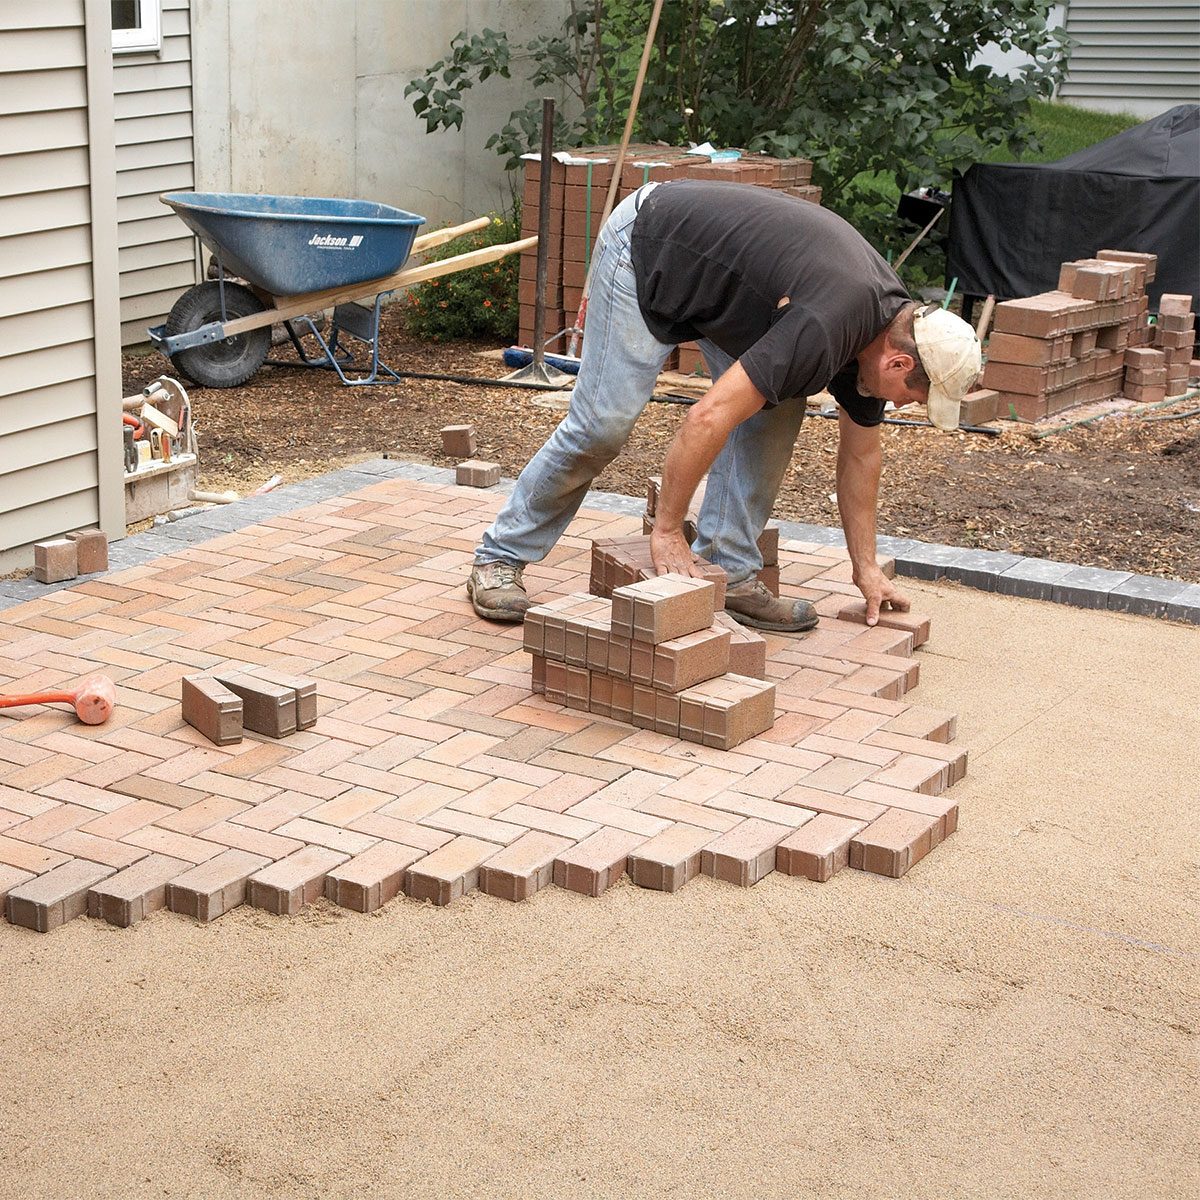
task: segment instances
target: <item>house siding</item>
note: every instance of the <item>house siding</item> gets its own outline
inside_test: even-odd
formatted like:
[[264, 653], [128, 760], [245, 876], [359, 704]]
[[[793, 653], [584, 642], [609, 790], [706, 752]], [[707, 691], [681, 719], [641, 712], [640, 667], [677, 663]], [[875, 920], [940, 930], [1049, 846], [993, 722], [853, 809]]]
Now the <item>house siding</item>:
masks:
[[120, 370], [116, 305], [116, 202], [113, 188], [112, 83], [108, 0], [43, 0], [38, 5], [0, 6], [0, 88], [6, 99], [0, 118], [0, 572], [30, 565], [33, 543], [74, 529], [99, 526], [114, 537], [124, 533], [124, 504], [120, 436]]
[[1200, 102], [1200, 28], [1196, 0], [1153, 0], [1133, 5], [1127, 0], [1071, 0], [1066, 15], [1066, 31], [1073, 40], [1067, 73], [1058, 93], [1060, 99], [1084, 107], [1113, 111], [1127, 111], [1146, 117], [1158, 115], [1175, 105]]
[[161, 323], [180, 294], [199, 280], [196, 241], [187, 229], [158, 199], [161, 192], [194, 188], [190, 0], [162, 0], [162, 47], [159, 53], [117, 54], [114, 59], [114, 88], [119, 244], [121, 339], [123, 346], [147, 342], [146, 327]]

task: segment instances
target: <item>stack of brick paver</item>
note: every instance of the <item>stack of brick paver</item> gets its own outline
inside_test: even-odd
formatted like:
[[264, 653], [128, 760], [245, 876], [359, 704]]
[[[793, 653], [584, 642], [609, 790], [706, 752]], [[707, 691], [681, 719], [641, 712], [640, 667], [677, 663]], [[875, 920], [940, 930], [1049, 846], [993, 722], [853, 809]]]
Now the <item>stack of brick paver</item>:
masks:
[[[652, 559], [649, 535], [635, 535], [598, 539], [593, 543], [589, 587], [592, 595], [609, 598], [615, 589], [656, 577], [657, 572]], [[716, 588], [715, 605], [723, 608], [726, 577], [722, 569], [694, 555], [695, 568], [699, 578], [712, 582]]]
[[775, 686], [761, 679], [730, 673], [730, 630], [714, 623], [715, 586], [709, 581], [668, 574], [615, 589], [610, 601], [581, 593], [529, 609], [524, 626], [524, 647], [532, 656], [533, 690], [553, 702], [725, 751], [771, 728], [774, 722]]
[[[759, 536], [757, 542], [763, 561], [763, 566], [757, 573], [757, 578], [762, 581], [774, 595], [779, 596], [779, 530], [776, 524], [770, 522]], [[684, 535], [690, 545], [696, 540], [699, 514], [706, 493], [707, 481], [706, 475], [701, 481], [693, 495], [683, 526]], [[648, 535], [654, 527], [657, 514], [658, 495], [661, 488], [661, 477], [653, 476], [648, 479], [646, 511], [643, 515], [643, 533]]]
[[1071, 406], [1123, 396], [1139, 402], [1157, 402], [1186, 392], [1195, 338], [1195, 316], [1190, 295], [1162, 295], [1156, 322], [1151, 325], [1146, 285], [1155, 278], [1157, 260], [1154, 254], [1102, 249], [1096, 257], [1062, 264], [1058, 290], [997, 305], [980, 389], [964, 401], [963, 423], [976, 423], [996, 415], [1035, 421]]
[[[658, 577], [652, 560], [648, 535], [598, 539], [592, 545], [589, 590], [591, 595], [610, 599], [615, 589]], [[760, 679], [766, 678], [766, 644], [764, 638], [733, 620], [723, 609], [726, 578], [724, 571], [696, 556], [695, 561], [700, 578], [705, 578], [714, 583], [714, 623], [730, 633], [730, 672]]]
[[[1154, 349], [1160, 354], [1165, 397], [1174, 397], [1187, 392], [1191, 361], [1196, 341], [1193, 297], [1181, 294], [1163, 294], [1160, 299], [1158, 313], [1154, 328]], [[1159, 398], [1153, 394], [1147, 394], [1144, 389], [1138, 398], [1149, 400]]]
[[[546, 290], [546, 333], [548, 337], [574, 324], [619, 148], [614, 145], [570, 150], [569, 161], [553, 160], [551, 171], [549, 265]], [[648, 182], [663, 182], [682, 178], [748, 183], [773, 189], [797, 199], [820, 204], [821, 188], [811, 185], [812, 162], [803, 158], [781, 159], [749, 153], [736, 160], [713, 162], [675, 147], [635, 144], [628, 148], [616, 202]], [[536, 249], [521, 254], [519, 294], [520, 306], [519, 338], [522, 345], [532, 345], [536, 286]], [[540, 154], [525, 155], [522, 237], [538, 234], [540, 207]], [[700, 361], [698, 348], [690, 342], [681, 348], [680, 368], [690, 372]], [[565, 352], [565, 346], [553, 345], [550, 349]]]
[[[106, 725], [82, 726], [69, 709], [37, 706], [0, 712], [0, 896], [9, 921], [42, 931], [84, 915], [125, 926], [167, 910], [206, 922], [245, 904], [286, 915], [317, 899], [367, 912], [402, 895], [442, 904], [475, 890], [516, 901], [552, 885], [595, 896], [621, 880], [671, 890], [700, 874], [747, 886], [770, 872], [824, 879], [843, 867], [899, 876], [955, 829], [958, 813], [952, 786], [965, 772], [966, 752], [954, 744], [954, 717], [912, 704], [928, 620], [894, 612], [867, 629], [844, 550], [787, 540], [780, 547], [781, 590], [814, 601], [821, 624], [804, 638], [767, 634], [765, 673], [774, 690], [774, 727], [724, 751], [533, 695], [520, 627], [498, 628], [476, 619], [462, 591], [479, 529], [493, 518], [497, 499], [474, 489], [390, 479], [138, 565], [86, 580], [0, 612], [0, 681], [6, 694], [53, 689], [100, 668], [117, 683], [117, 708]], [[226, 671], [229, 663], [317, 682], [318, 719], [281, 740], [249, 730], [240, 740], [218, 745], [185, 721], [179, 704], [183, 678]], [[547, 562], [526, 571], [530, 590], [548, 600], [579, 591], [589, 574], [593, 542], [636, 534], [638, 519], [584, 509]]]
[[1154, 256], [1102, 250], [1096, 258], [1063, 263], [1058, 290], [997, 304], [981, 386], [997, 393], [998, 416], [1035, 421], [1073, 405], [1117, 397], [1123, 387], [1126, 347], [1141, 344], [1145, 336], [1147, 304], [1145, 284], [1153, 276]]

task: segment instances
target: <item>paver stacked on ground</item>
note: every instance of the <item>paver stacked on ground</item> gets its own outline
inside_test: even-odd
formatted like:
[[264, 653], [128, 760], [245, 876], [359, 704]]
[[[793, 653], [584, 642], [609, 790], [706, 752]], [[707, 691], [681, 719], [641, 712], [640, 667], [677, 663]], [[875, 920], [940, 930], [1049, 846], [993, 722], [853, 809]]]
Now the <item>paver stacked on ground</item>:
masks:
[[[1194, 297], [1182, 294], [1163, 294], [1160, 298], [1158, 314], [1154, 327], [1154, 349], [1162, 356], [1162, 367], [1165, 377], [1165, 395], [1171, 397], [1183, 394], [1187, 391], [1191, 360], [1196, 341], [1195, 326]], [[1150, 400], [1156, 397], [1145, 393], [1144, 387], [1142, 399]]]
[[[1058, 290], [997, 304], [981, 385], [994, 395], [998, 414], [1035, 421], [1073, 405], [1123, 396], [1142, 402], [1156, 402], [1185, 392], [1194, 336], [1192, 297], [1163, 295], [1156, 323], [1150, 326], [1146, 284], [1155, 278], [1156, 255], [1103, 249], [1095, 257], [1062, 264]], [[972, 408], [972, 420], [987, 419]]]
[[[779, 596], [779, 528], [773, 523], [768, 523], [756, 542], [764, 564], [756, 576], [774, 595]], [[683, 532], [690, 545], [696, 541], [700, 509], [706, 494], [708, 477], [704, 476], [692, 497], [683, 525]], [[643, 533], [649, 536], [655, 525], [657, 514], [658, 495], [661, 488], [661, 476], [652, 476], [648, 478], [646, 507], [643, 517]]]
[[771, 728], [774, 718], [775, 686], [763, 680], [730, 673], [730, 631], [714, 623], [715, 585], [710, 581], [668, 574], [614, 589], [611, 601], [581, 593], [529, 609], [524, 622], [524, 647], [533, 657], [533, 690], [555, 703], [719, 749], [728, 749]]
[[[9, 921], [46, 931], [84, 914], [127, 927], [163, 908], [207, 922], [244, 903], [287, 915], [320, 897], [364, 913], [405, 894], [445, 904], [472, 890], [519, 901], [550, 885], [597, 896], [628, 875], [638, 885], [674, 890], [700, 874], [749, 886], [770, 870], [821, 881], [844, 867], [900, 875], [956, 828], [958, 806], [945, 790], [965, 772], [966, 753], [953, 745], [954, 718], [908, 703], [919, 669], [912, 650], [929, 634], [926, 619], [898, 613], [867, 629], [843, 551], [795, 541], [780, 547], [781, 589], [814, 601], [822, 621], [806, 638], [767, 635], [762, 670], [774, 692], [774, 726], [726, 751], [531, 695], [521, 628], [499, 629], [475, 619], [461, 591], [477, 538], [498, 503], [477, 490], [390, 480], [138, 566], [81, 582], [0, 614], [0, 686], [11, 693], [54, 687], [100, 666], [118, 683], [118, 706], [105, 725], [84, 726], [65, 710], [13, 708], [0, 717], [0, 892]], [[320, 716], [282, 738], [250, 730], [219, 745], [183, 719], [182, 680], [227, 680], [234, 664], [244, 677], [315, 681]], [[592, 546], [635, 535], [637, 519], [583, 510], [547, 564], [529, 569], [530, 586], [551, 599], [576, 594], [593, 563]], [[687, 679], [693, 660], [663, 654], [674, 684]], [[714, 648], [734, 633], [719, 619], [707, 629]]]
[[501, 480], [501, 464], [474, 458], [477, 448], [475, 425], [470, 424], [444, 426], [440, 431], [443, 453], [463, 460], [456, 465], [456, 483], [461, 486], [484, 488], [495, 487]]
[[[619, 147], [614, 145], [572, 149], [564, 162], [556, 157], [551, 164], [549, 263], [545, 298], [547, 336], [557, 333], [575, 322]], [[813, 162], [802, 158], [778, 159], [759, 154], [745, 155], [735, 160], [715, 161], [668, 146], [635, 144], [628, 147], [617, 194], [616, 203], [646, 183], [686, 178], [752, 184], [769, 188], [803, 201], [820, 204], [821, 189], [811, 184]], [[522, 345], [532, 345], [536, 286], [536, 250], [521, 255], [519, 294], [519, 338]], [[539, 232], [541, 155], [526, 155], [522, 212], [522, 238]], [[677, 367], [688, 373], [703, 366], [697, 345], [689, 342], [680, 348]], [[552, 345], [554, 351], [565, 352], [565, 345]]]
[[[596, 596], [610, 599], [616, 589], [656, 577], [648, 535], [598, 539], [592, 545], [589, 591]], [[725, 572], [697, 556], [695, 569], [714, 585], [714, 624], [729, 633], [729, 672], [760, 679], [766, 678], [766, 643], [760, 635], [736, 622], [724, 610]], [[778, 538], [775, 542], [777, 555]]]
[[108, 536], [98, 529], [67, 533], [64, 538], [57, 538], [34, 545], [34, 577], [41, 583], [56, 583], [83, 575], [92, 574], [106, 570], [108, 565]]

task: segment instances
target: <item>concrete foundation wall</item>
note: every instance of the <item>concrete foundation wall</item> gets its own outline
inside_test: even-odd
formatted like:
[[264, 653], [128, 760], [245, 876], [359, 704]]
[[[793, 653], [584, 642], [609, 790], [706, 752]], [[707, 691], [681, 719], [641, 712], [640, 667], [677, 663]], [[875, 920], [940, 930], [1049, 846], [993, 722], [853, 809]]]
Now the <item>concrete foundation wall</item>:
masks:
[[451, 39], [460, 30], [506, 29], [515, 44], [558, 29], [570, 7], [566, 0], [258, 0], [252, 5], [224, 0], [192, 0], [196, 179], [197, 189], [356, 197], [394, 204], [421, 213], [434, 226], [510, 205], [501, 159], [483, 144], [513, 110], [531, 97], [524, 82], [528, 61], [513, 61], [511, 79], [491, 78], [466, 94], [464, 130], [428, 134], [403, 93], [408, 82], [448, 53]]

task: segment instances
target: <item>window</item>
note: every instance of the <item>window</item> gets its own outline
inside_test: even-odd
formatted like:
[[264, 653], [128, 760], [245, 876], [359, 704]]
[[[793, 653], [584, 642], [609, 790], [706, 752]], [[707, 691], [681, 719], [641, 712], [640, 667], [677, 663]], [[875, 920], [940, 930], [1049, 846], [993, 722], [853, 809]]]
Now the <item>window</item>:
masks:
[[161, 47], [160, 0], [111, 0], [113, 50], [118, 53], [145, 52], [158, 52]]

